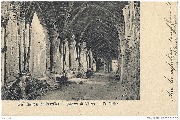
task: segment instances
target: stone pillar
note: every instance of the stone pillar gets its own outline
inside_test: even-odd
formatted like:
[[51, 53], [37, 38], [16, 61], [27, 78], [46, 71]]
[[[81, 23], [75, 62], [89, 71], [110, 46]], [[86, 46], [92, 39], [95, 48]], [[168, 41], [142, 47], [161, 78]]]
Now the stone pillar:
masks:
[[[32, 27], [30, 22], [26, 22], [26, 24], [24, 19], [22, 20], [21, 18], [20, 22], [21, 20], [20, 24], [21, 23], [19, 27], [20, 29], [20, 40], [21, 52], [20, 57], [21, 55], [20, 59], [21, 63], [21, 72], [26, 72], [24, 71], [32, 73], [33, 72], [32, 70], [32, 66], [35, 65], [31, 63], [35, 63], [31, 61], [35, 58], [33, 57], [35, 56], [30, 53], [34, 53], [34, 40], [31, 41], [31, 36], [33, 39], [32, 32]], [[31, 59], [32, 57], [33, 59]]]
[[31, 48], [30, 57], [29, 66], [29, 70], [32, 75], [33, 75], [35, 66], [34, 60], [35, 58], [34, 52], [35, 50], [35, 45], [34, 47], [35, 42], [34, 38], [34, 34], [33, 31], [34, 33], [33, 20], [31, 24], [32, 25], [31, 28], [31, 34], [30, 32], [31, 40], [31, 45], [30, 43]]
[[104, 64], [103, 68], [104, 66], [103, 70], [104, 68], [104, 73], [106, 73], [106, 66], [107, 66], [104, 60], [103, 59], [104, 63]]
[[86, 57], [87, 53], [86, 42], [84, 42], [81, 44], [81, 48], [80, 59], [81, 66], [83, 67], [84, 72], [87, 72], [87, 58]]
[[6, 50], [5, 41], [5, 28], [4, 27], [6, 26], [2, 26], [1, 29], [1, 49], [2, 47], [1, 52], [1, 85], [4, 85], [5, 81], [5, 54]]
[[77, 59], [76, 46], [75, 47], [76, 43], [75, 41], [71, 41], [69, 47], [70, 59], [69, 57], [70, 61], [70, 66], [71, 70], [74, 69], [76, 69], [77, 68], [76, 57]]
[[19, 54], [18, 37], [17, 20], [16, 12], [15, 14], [13, 11], [9, 11], [9, 19], [7, 25], [6, 32], [7, 30], [7, 37], [6, 41], [7, 45], [7, 54], [6, 59], [7, 57], [6, 62], [7, 60], [6, 65], [8, 66], [6, 66], [8, 81], [12, 81], [15, 80], [15, 77], [18, 76], [19, 70]]
[[65, 59], [64, 64], [64, 70], [67, 71], [69, 70], [69, 44], [67, 39], [66, 38], [64, 45], [64, 55], [65, 57], [64, 61]]
[[121, 46], [120, 50], [121, 48], [120, 59], [120, 65], [119, 63], [120, 69], [119, 67], [120, 73], [120, 79], [122, 82], [123, 78], [124, 68], [125, 63], [124, 65], [125, 61], [124, 63], [125, 57], [125, 44], [123, 38], [121, 41]]
[[92, 54], [91, 47], [87, 52], [86, 58], [87, 64], [87, 68], [93, 68], [93, 61], [94, 59]]
[[93, 63], [93, 70], [95, 73], [96, 69], [96, 62], [94, 58]]
[[31, 39], [32, 33], [31, 35], [32, 31], [32, 27], [30, 22], [28, 25], [29, 26], [28, 29], [28, 37], [29, 35], [28, 40], [30, 40], [26, 42], [28, 42], [28, 45], [27, 48], [28, 46], [27, 51], [27, 71], [30, 72], [30, 56], [31, 58], [30, 54], [32, 49], [31, 48]]
[[[48, 40], [46, 41], [46, 48], [45, 49], [46, 49], [46, 73], [50, 74], [50, 67], [51, 67], [51, 63], [50, 63], [50, 44], [52, 44], [50, 43], [49, 36], [46, 36], [46, 38], [48, 38]], [[31, 48], [31, 51], [32, 51], [32, 48]], [[31, 47], [32, 47], [32, 46]], [[31, 57], [32, 57], [32, 56]]]
[[78, 65], [79, 68], [81, 65], [81, 56], [80, 58], [81, 52], [81, 43], [77, 43], [76, 51], [77, 55]]
[[60, 74], [62, 74], [64, 70], [64, 45], [63, 41], [62, 41], [59, 46], [60, 54], [60, 63], [61, 69]]
[[[6, 76], [5, 72], [6, 74], [6, 57], [5, 59], [6, 53], [6, 42], [5, 38], [6, 34], [6, 22], [5, 24], [6, 20], [5, 21], [6, 17], [6, 14], [8, 14], [4, 11], [7, 10], [7, 4], [6, 4], [2, 2], [1, 3], [1, 21], [2, 25], [1, 23], [1, 86], [2, 86], [4, 85], [6, 81], [5, 82]], [[4, 22], [2, 23], [2, 18], [4, 19]]]
[[108, 74], [110, 71], [110, 64], [111, 64], [109, 60], [108, 60], [107, 64]]
[[90, 47], [89, 53], [90, 59], [89, 63], [90, 61], [90, 66], [88, 67], [93, 68], [93, 56], [91, 48]]
[[55, 38], [53, 44], [54, 42], [54, 47], [53, 51], [54, 49], [53, 56], [53, 68], [55, 73], [57, 74], [61, 74], [62, 69], [61, 62], [61, 54], [59, 49], [61, 49], [59, 47], [60, 43], [60, 39]]
[[86, 58], [87, 62], [86, 60], [87, 68], [90, 68], [90, 56], [89, 51], [88, 49], [86, 56]]
[[7, 11], [8, 9], [8, 2], [1, 2], [1, 82], [2, 84], [0, 85], [5, 85], [6, 83], [6, 63], [7, 47], [6, 42], [7, 40], [7, 36], [6, 38], [7, 33], [6, 31], [8, 18], [9, 16]]
[[123, 70], [123, 78], [121, 79], [133, 80], [137, 80], [139, 76], [139, 67], [140, 67], [138, 63], [139, 63], [140, 56], [139, 51], [139, 38], [140, 34], [139, 33], [140, 29], [139, 18], [140, 18], [139, 14], [139, 10], [138, 3], [130, 2], [129, 3], [129, 4], [124, 7], [123, 12], [125, 23], [125, 39], [124, 39], [122, 44], [121, 45], [122, 60], [121, 61], [123, 69], [121, 69], [121, 74]]
[[111, 59], [109, 66], [110, 72], [112, 71], [112, 63], [111, 65], [112, 61]]
[[[86, 58], [87, 54], [87, 48], [85, 46], [84, 50], [83, 63], [82, 61], [83, 65], [83, 68], [86, 73], [88, 69], [87, 62], [87, 56]], [[85, 42], [85, 44], [86, 44], [86, 43]]]
[[28, 56], [29, 42], [29, 30], [30, 28], [29, 23], [26, 23], [25, 27], [24, 36], [25, 37], [24, 40], [24, 65], [25, 71], [28, 71], [29, 67], [28, 69]]

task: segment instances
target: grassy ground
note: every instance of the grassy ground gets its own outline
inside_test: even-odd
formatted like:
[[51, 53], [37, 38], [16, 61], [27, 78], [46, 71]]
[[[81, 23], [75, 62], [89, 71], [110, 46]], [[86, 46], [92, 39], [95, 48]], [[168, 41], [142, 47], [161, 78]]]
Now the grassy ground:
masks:
[[37, 99], [46, 100], [135, 100], [139, 99], [139, 88], [137, 87], [139, 83], [139, 81], [136, 86], [136, 82], [124, 82], [123, 85], [120, 81], [116, 80], [115, 81], [114, 75], [110, 74], [95, 74], [94, 78], [87, 79], [77, 79], [77, 83], [76, 81], [75, 83], [76, 79], [74, 79], [68, 84], [64, 85], [59, 89], [52, 91], [47, 92], [47, 94], [43, 96], [37, 98]]

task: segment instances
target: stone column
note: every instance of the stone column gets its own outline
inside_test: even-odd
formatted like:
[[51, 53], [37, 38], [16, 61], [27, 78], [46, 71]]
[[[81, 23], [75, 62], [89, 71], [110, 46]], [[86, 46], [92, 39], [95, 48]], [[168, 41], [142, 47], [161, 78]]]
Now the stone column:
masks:
[[[130, 3], [124, 7], [123, 12], [125, 23], [125, 38], [122, 44], [121, 43], [122, 62], [123, 72], [123, 78], [121, 79], [133, 80], [138, 72], [139, 65], [137, 64], [135, 64], [139, 62], [139, 35], [136, 34], [138, 33], [140, 24], [138, 24], [139, 20], [138, 11], [139, 13], [139, 8], [137, 4], [137, 3], [132, 2], [128, 2]], [[124, 50], [124, 54], [123, 52]]]
[[9, 19], [8, 21], [6, 31], [7, 29], [7, 40], [6, 38], [7, 46], [7, 57], [6, 55], [7, 61], [7, 65], [6, 63], [8, 81], [11, 81], [15, 79], [15, 76], [18, 76], [19, 70], [19, 54], [18, 39], [18, 35], [17, 22], [16, 13], [15, 13], [12, 11], [9, 12], [10, 16], [9, 14]]
[[54, 39], [55, 43], [54, 41], [54, 51], [53, 60], [54, 66], [53, 64], [54, 70], [54, 72], [57, 74], [61, 74], [62, 69], [61, 62], [61, 54], [59, 48], [60, 43], [60, 39], [56, 39], [58, 38]]
[[61, 69], [60, 74], [62, 74], [64, 70], [64, 45], [63, 41], [62, 41], [59, 46], [60, 54], [60, 63]]
[[84, 42], [81, 44], [81, 48], [80, 59], [81, 66], [83, 67], [84, 72], [87, 72], [87, 61], [86, 57], [87, 53], [86, 42]]
[[103, 65], [104, 69], [104, 73], [106, 73], [106, 64], [105, 60], [103, 60], [104, 62], [104, 67]]
[[[118, 32], [119, 41], [118, 52], [119, 50], [118, 57], [118, 68], [120, 79], [121, 80], [124, 78], [122, 77], [124, 70], [123, 72], [124, 67], [123, 69], [124, 62], [123, 64], [124, 59], [125, 47], [124, 40], [125, 42], [124, 38], [125, 40], [124, 26], [123, 24], [118, 24], [117, 23], [116, 28]], [[125, 17], [124, 19], [126, 19]]]
[[1, 49], [2, 47], [1, 54], [1, 85], [4, 85], [5, 81], [5, 71], [6, 73], [5, 68], [5, 54], [6, 50], [5, 41], [5, 29], [3, 25], [1, 28]]
[[[46, 73], [49, 74], [50, 74], [50, 69], [51, 65], [50, 60], [50, 41], [48, 36], [45, 37], [49, 39], [46, 41]], [[32, 47], [31, 50], [32, 52]], [[32, 57], [32, 56], [31, 55], [31, 57]]]
[[93, 70], [95, 73], [96, 69], [96, 62], [94, 58], [93, 63]]
[[66, 38], [64, 45], [64, 54], [65, 58], [64, 61], [65, 59], [64, 64], [65, 66], [64, 67], [65, 71], [68, 71], [69, 69], [69, 45], [67, 40]]
[[32, 47], [31, 44], [31, 39], [32, 33], [31, 35], [32, 31], [31, 23], [29, 23], [28, 27], [29, 25], [28, 29], [28, 33], [29, 37], [28, 40], [30, 40], [26, 42], [28, 42], [27, 55], [27, 71], [30, 72], [30, 59], [31, 55], [30, 57], [31, 51], [32, 50], [31, 47]]
[[123, 38], [121, 41], [121, 46], [120, 50], [121, 48], [120, 61], [121, 61], [119, 67], [120, 65], [119, 71], [120, 69], [120, 80], [122, 81], [123, 80], [124, 66], [125, 52], [125, 44]]
[[34, 53], [35, 49], [34, 43], [35, 43], [34, 37], [34, 33], [32, 32], [34, 32], [33, 21], [33, 19], [31, 25], [31, 29], [30, 33], [31, 39], [30, 48], [31, 48], [29, 62], [29, 70], [32, 75], [33, 75], [35, 66], [34, 61], [35, 57]]
[[77, 56], [76, 51], [76, 45], [75, 47], [76, 43], [75, 41], [71, 41], [69, 47], [70, 59], [69, 57], [70, 61], [70, 66], [71, 70], [77, 68], [76, 64], [77, 65], [76, 63], [76, 58], [77, 58], [76, 54]]
[[87, 68], [90, 68], [90, 58], [89, 51], [88, 49], [86, 56], [86, 58], [87, 62], [86, 60]]
[[108, 61], [107, 65], [108, 73], [110, 72], [110, 64], [111, 64], [109, 60]]
[[25, 71], [27, 68], [27, 57], [29, 42], [29, 24], [26, 28], [25, 22], [25, 18], [23, 16], [19, 21], [19, 43], [20, 49], [19, 58], [20, 64], [19, 62], [20, 66], [19, 64], [20, 70], [20, 72]]
[[25, 42], [24, 47], [24, 52], [25, 52], [24, 56], [24, 60], [25, 64], [24, 62], [25, 71], [29, 71], [28, 68], [29, 70], [28, 65], [28, 56], [29, 42], [29, 30], [30, 28], [29, 23], [26, 23], [25, 27], [24, 36], [25, 37], [24, 41], [25, 39], [24, 44]]
[[90, 66], [88, 67], [93, 68], [93, 56], [91, 48], [90, 47], [89, 53], [90, 59], [89, 63], [90, 61]]

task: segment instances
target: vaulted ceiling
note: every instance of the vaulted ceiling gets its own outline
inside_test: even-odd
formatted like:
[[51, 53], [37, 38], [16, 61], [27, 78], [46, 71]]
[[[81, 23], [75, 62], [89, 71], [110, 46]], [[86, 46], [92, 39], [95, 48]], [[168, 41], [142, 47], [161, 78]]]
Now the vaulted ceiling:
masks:
[[48, 29], [50, 37], [57, 33], [61, 40], [70, 35], [70, 37], [73, 33], [75, 36], [76, 41], [79, 42], [83, 41], [87, 42], [87, 48], [91, 48], [95, 56], [99, 56], [107, 59], [112, 58], [117, 58], [118, 54], [118, 47], [119, 41], [118, 32], [115, 26], [117, 25], [122, 26], [122, 30], [124, 25], [124, 20], [122, 10], [127, 3], [129, 2], [111, 1], [73, 1], [64, 1], [66, 2], [60, 1], [56, 1], [52, 2], [48, 1], [44, 2], [38, 1], [34, 1], [36, 2], [26, 2], [22, 3], [24, 4], [22, 8], [26, 11], [26, 15], [31, 16], [32, 12], [32, 11], [36, 11], [37, 13], [40, 17], [43, 25]]

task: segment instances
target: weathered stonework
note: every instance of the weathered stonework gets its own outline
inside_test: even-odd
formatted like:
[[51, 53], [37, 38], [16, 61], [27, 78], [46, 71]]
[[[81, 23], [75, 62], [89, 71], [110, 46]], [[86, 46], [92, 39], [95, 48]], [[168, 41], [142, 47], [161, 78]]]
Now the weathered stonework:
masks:
[[32, 22], [32, 31], [31, 42], [32, 40], [31, 47], [31, 53], [30, 62], [31, 60], [30, 68], [32, 76], [37, 77], [43, 77], [45, 73], [46, 69], [46, 40], [47, 42], [46, 38], [43, 28], [43, 27], [40, 23], [39, 19], [36, 13], [34, 13], [34, 16]]
[[78, 63], [77, 59], [76, 46], [76, 41], [74, 39], [75, 36], [73, 34], [72, 39], [71, 43], [70, 41], [69, 49], [70, 53], [69, 51], [70, 55], [70, 69], [73, 70], [77, 70], [78, 66], [78, 65], [77, 61]]
[[132, 81], [135, 80], [139, 80], [140, 73], [139, 68], [140, 70], [140, 52], [139, 48], [140, 42], [140, 20], [139, 22], [140, 17], [139, 14], [140, 10], [137, 4], [138, 3], [130, 2], [129, 3], [129, 4], [125, 6], [123, 10], [125, 25], [125, 37], [123, 41], [122, 46], [123, 46], [121, 50], [122, 56], [122, 64], [121, 73], [123, 74], [122, 76], [122, 80], [128, 80]]
[[13, 5], [10, 5], [9, 8], [9, 19], [6, 26], [6, 41], [7, 49], [6, 54], [7, 52], [6, 61], [6, 68], [7, 82], [13, 81], [18, 75], [19, 71], [19, 56], [18, 52], [19, 54], [18, 39], [18, 30], [17, 21], [17, 17], [16, 13], [13, 8]]

